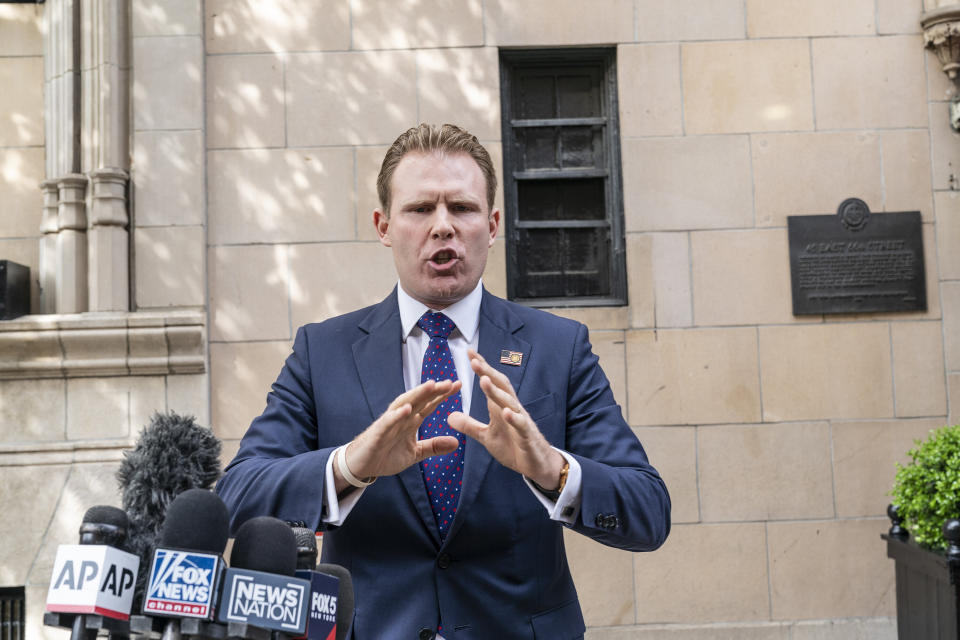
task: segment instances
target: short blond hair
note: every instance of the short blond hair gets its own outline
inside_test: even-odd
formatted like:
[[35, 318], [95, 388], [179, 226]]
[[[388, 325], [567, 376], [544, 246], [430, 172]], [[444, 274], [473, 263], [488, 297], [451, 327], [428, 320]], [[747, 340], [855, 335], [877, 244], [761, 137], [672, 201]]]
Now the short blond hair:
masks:
[[412, 152], [426, 153], [435, 152], [468, 154], [476, 162], [485, 177], [487, 204], [492, 211], [497, 185], [496, 173], [490, 155], [474, 135], [453, 124], [433, 125], [423, 123], [418, 126], [409, 129], [397, 138], [386, 153], [377, 178], [377, 189], [379, 200], [385, 215], [389, 217], [391, 201], [391, 179], [397, 166], [405, 155]]

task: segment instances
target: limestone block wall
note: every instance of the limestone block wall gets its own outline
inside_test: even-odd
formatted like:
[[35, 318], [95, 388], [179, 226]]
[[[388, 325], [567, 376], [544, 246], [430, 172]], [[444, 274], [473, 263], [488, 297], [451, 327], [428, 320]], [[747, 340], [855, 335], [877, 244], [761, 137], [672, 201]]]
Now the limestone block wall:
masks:
[[203, 154], [204, 124], [204, 64], [200, 2], [133, 2], [131, 6], [132, 58], [132, 167], [134, 223], [133, 240], [135, 305], [137, 309], [180, 307], [206, 307], [205, 245], [206, 241], [206, 208]]
[[[0, 259], [7, 259], [30, 267], [32, 276], [39, 270], [39, 244], [42, 200], [39, 186], [44, 177], [44, 136], [42, 72], [43, 68], [42, 7], [5, 5], [0, 8], [0, 86], [8, 88], [0, 94], [0, 237]], [[33, 312], [39, 311], [39, 289], [35, 279], [30, 292]], [[32, 82], [23, 82], [24, 77], [36, 79]]]
[[[390, 255], [373, 233], [374, 181], [385, 148], [400, 131], [421, 121], [455, 121], [477, 134], [500, 162], [501, 144], [498, 51], [504, 47], [616, 46], [629, 298], [627, 307], [552, 310], [584, 321], [625, 414], [672, 490], [674, 530], [662, 551], [633, 555], [569, 534], [568, 551], [592, 640], [639, 638], [894, 638], [893, 569], [880, 540], [895, 462], [928, 430], [956, 420], [960, 394], [960, 172], [960, 139], [948, 126], [947, 105], [955, 90], [923, 44], [919, 19], [937, 0], [690, 0], [682, 4], [635, 0], [174, 0], [134, 0], [131, 5], [131, 219], [133, 308], [152, 317], [203, 316], [208, 363], [203, 373], [33, 378], [0, 380], [0, 486], [12, 488], [2, 499], [27, 518], [0, 531], [17, 542], [0, 555], [0, 585], [29, 584], [33, 637], [63, 637], [37, 625], [55, 544], [72, 541], [84, 508], [114, 496], [112, 473], [121, 448], [157, 407], [194, 413], [224, 440], [226, 460], [262, 404], [300, 326], [380, 300], [397, 280]], [[873, 211], [918, 210], [922, 213], [929, 308], [922, 313], [797, 317], [791, 315], [786, 216], [831, 213], [851, 195], [864, 199]], [[43, 158], [42, 94], [23, 81], [24, 90], [0, 95], [0, 196], [22, 202], [15, 216], [0, 215], [0, 250], [36, 260]], [[42, 78], [40, 28], [10, 27], [45, 10], [31, 6], [12, 9], [0, 23], [0, 74]], [[505, 250], [498, 239], [483, 280], [494, 293], [506, 292]]]

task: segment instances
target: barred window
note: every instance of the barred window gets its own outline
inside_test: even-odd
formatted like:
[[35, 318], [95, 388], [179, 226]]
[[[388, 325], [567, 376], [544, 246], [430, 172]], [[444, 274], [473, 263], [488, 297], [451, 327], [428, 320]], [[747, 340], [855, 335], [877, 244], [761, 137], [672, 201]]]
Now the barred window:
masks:
[[626, 305], [626, 284], [615, 58], [614, 49], [567, 49], [559, 50], [501, 50], [501, 75], [506, 245], [508, 266], [508, 296], [511, 300], [541, 306]]
[[25, 587], [0, 587], [0, 640], [25, 640], [25, 630]]

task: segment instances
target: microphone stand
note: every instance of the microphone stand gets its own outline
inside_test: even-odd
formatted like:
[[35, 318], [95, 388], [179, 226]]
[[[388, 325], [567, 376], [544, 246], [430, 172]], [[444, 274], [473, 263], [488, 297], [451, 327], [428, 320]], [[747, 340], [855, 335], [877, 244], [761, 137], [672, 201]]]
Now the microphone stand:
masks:
[[182, 640], [182, 637], [180, 625], [180, 620], [172, 619], [166, 622], [163, 633], [161, 636], [161, 640]]

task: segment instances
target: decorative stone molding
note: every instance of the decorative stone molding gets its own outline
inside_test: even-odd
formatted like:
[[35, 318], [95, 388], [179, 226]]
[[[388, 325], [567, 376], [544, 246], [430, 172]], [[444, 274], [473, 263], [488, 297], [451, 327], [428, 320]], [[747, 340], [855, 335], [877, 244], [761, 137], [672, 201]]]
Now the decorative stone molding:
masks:
[[925, 14], [921, 21], [924, 32], [925, 46], [934, 50], [942, 65], [942, 69], [951, 80], [955, 80], [960, 69], [960, 4], [941, 7]]
[[135, 441], [128, 439], [104, 440], [18, 444], [0, 444], [0, 467], [38, 466], [45, 465], [59, 465], [79, 463], [120, 462], [123, 458], [123, 452], [135, 446]]
[[[46, 170], [47, 181], [41, 186], [44, 196], [43, 238], [40, 260], [40, 309], [43, 313], [124, 312], [130, 309], [128, 211], [127, 190], [129, 164], [130, 112], [130, 4], [128, 0], [48, 0], [45, 10], [44, 66], [45, 70]], [[54, 225], [48, 218], [52, 209], [59, 208], [59, 221]]]
[[178, 311], [174, 312], [96, 313], [38, 316], [29, 316], [0, 324], [0, 379], [186, 374], [205, 372], [204, 344], [205, 318], [201, 311]]
[[[924, 15], [921, 22], [924, 31], [925, 47], [933, 49], [942, 65], [942, 69], [950, 79], [957, 83], [960, 70], [960, 3], [947, 6], [942, 6]], [[949, 106], [951, 127], [956, 131], [960, 131], [960, 96], [953, 98]]]

